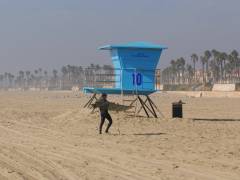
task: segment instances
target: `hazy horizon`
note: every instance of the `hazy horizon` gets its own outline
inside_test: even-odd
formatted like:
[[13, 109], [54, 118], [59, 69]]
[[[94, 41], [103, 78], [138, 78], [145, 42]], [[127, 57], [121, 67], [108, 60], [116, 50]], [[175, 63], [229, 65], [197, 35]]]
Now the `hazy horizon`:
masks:
[[169, 64], [170, 60], [180, 57], [189, 58], [192, 53], [201, 53], [207, 49], [216, 49], [228, 52], [233, 49], [240, 50], [240, 42], [238, 36], [240, 29], [240, 22], [237, 17], [240, 17], [240, 1], [236, 0], [204, 0], [200, 1], [194, 0], [164, 0], [160, 1], [148, 0], [129, 1], [125, 0], [119, 1], [105, 0], [101, 1], [93, 0], [84, 1], [72, 0], [67, 1], [61, 0], [54, 0], [50, 1], [44, 0], [39, 1], [35, 0], [23, 0], [19, 1], [15, 0], [2, 0], [0, 3], [0, 20], [1, 24], [0, 33], [0, 73], [9, 72], [17, 72], [20, 70], [32, 70], [39, 68], [50, 70], [54, 68], [58, 69], [66, 64], [87, 66], [91, 63], [100, 64], [112, 64], [108, 52], [98, 51], [97, 47], [107, 44], [111, 44], [124, 43], [138, 41], [147, 41], [168, 46], [168, 50], [164, 51], [162, 55], [159, 67], [164, 67]]

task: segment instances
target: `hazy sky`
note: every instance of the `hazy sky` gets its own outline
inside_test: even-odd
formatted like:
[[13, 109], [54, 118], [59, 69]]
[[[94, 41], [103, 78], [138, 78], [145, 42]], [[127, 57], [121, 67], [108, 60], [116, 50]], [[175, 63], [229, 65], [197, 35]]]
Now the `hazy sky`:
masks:
[[124, 43], [134, 41], [149, 41], [154, 43], [167, 45], [169, 49], [163, 53], [161, 58], [160, 67], [166, 66], [172, 58], [183, 57], [188, 58], [190, 54], [194, 52], [199, 53], [205, 50], [214, 48], [226, 51], [233, 49], [240, 51], [240, 0], [0, 0], [0, 73], [7, 71], [16, 72], [19, 70], [32, 70], [39, 67], [46, 69], [58, 68], [66, 64], [81, 65], [85, 66], [91, 63], [105, 64], [112, 64], [108, 53], [103, 51], [97, 51], [97, 47], [108, 44]]

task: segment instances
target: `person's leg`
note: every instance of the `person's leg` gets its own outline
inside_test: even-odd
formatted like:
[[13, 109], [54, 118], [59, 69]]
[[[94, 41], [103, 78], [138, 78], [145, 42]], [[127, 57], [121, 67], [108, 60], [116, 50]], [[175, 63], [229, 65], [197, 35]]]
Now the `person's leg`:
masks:
[[102, 134], [102, 129], [105, 119], [105, 114], [102, 114], [101, 112], [101, 120], [99, 128], [99, 134]]
[[111, 128], [112, 123], [112, 119], [109, 113], [107, 113], [105, 117], [106, 117], [106, 118], [109, 122], [107, 127], [105, 131], [107, 133], [108, 133], [110, 126]]

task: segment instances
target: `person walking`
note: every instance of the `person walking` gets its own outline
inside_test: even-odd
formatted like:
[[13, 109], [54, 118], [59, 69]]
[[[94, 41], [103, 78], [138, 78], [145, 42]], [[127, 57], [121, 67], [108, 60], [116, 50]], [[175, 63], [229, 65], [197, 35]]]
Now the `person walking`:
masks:
[[100, 99], [97, 100], [95, 104], [93, 104], [93, 107], [96, 108], [98, 107], [100, 111], [100, 115], [101, 119], [99, 127], [99, 134], [102, 134], [102, 128], [104, 124], [106, 118], [108, 121], [109, 122], [105, 131], [105, 133], [108, 133], [110, 128], [112, 124], [112, 120], [111, 116], [108, 111], [110, 103], [107, 99], [107, 94], [103, 93], [100, 98]]

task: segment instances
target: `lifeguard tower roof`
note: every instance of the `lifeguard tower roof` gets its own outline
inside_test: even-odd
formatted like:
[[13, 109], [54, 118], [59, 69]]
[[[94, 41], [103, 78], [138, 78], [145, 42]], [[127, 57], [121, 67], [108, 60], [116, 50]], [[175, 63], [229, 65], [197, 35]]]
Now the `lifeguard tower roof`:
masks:
[[130, 48], [137, 49], [157, 49], [155, 50], [163, 49], [167, 49], [167, 47], [162, 45], [158, 45], [147, 42], [133, 42], [125, 44], [113, 45], [108, 45], [100, 47], [99, 50], [106, 50], [119, 49], [123, 48], [132, 49]]
[[132, 43], [113, 45], [108, 45], [97, 48], [100, 50], [109, 50], [111, 53], [111, 57], [113, 65], [115, 77], [114, 78], [115, 86], [112, 88], [97, 87], [99, 88], [91, 87], [84, 87], [83, 91], [86, 93], [95, 93], [100, 94], [98, 93], [117, 94], [129, 94], [148, 95], [152, 93], [156, 92], [155, 83], [155, 77], [157, 65], [161, 56], [162, 50], [167, 49], [167, 47], [163, 45], [159, 45], [147, 42], [130, 42]]

